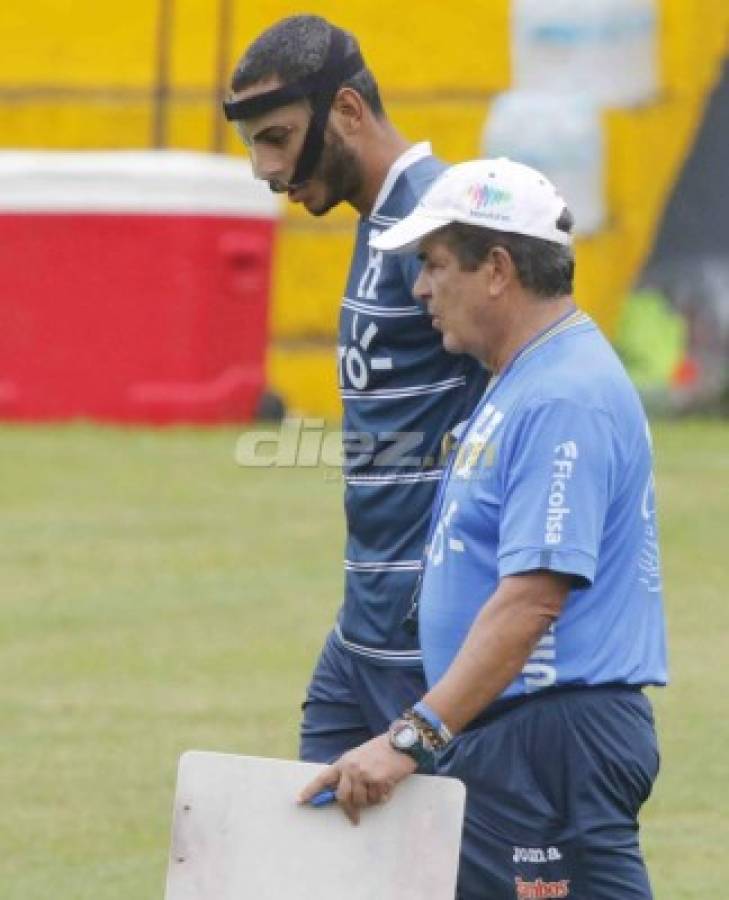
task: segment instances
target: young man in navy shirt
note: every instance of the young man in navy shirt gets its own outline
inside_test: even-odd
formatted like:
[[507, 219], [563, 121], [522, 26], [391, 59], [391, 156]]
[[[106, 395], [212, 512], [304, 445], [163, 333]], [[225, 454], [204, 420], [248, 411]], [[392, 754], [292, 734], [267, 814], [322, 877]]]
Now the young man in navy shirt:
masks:
[[225, 111], [249, 148], [255, 174], [318, 217], [344, 201], [359, 213], [354, 250], [341, 305], [337, 359], [345, 436], [345, 503], [347, 526], [343, 606], [315, 669], [304, 706], [300, 753], [304, 760], [328, 762], [384, 730], [397, 712], [421, 696], [425, 688], [416, 629], [407, 619], [420, 573], [425, 539], [434, 496], [441, 477], [440, 446], [444, 433], [469, 415], [488, 380], [482, 366], [471, 357], [446, 353], [424, 307], [412, 295], [419, 267], [415, 256], [391, 257], [369, 246], [369, 241], [408, 214], [443, 168], [424, 143], [411, 146], [388, 121], [376, 84], [352, 36], [317, 16], [294, 16], [271, 26], [249, 47], [233, 75]]

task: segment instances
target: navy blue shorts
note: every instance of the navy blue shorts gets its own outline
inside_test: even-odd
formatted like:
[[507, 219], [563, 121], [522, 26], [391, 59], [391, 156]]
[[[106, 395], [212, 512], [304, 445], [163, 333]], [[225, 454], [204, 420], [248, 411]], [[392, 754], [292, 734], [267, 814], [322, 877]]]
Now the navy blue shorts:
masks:
[[300, 759], [312, 762], [331, 763], [347, 751], [386, 731], [393, 719], [420, 699], [426, 691], [424, 676], [419, 666], [387, 665], [380, 661], [372, 662], [346, 649], [332, 632], [328, 637], [314, 671], [304, 704], [300, 738]]
[[652, 893], [638, 843], [638, 811], [650, 792], [658, 770], [658, 751], [650, 702], [640, 690], [607, 687], [567, 690], [530, 698], [493, 719], [463, 732], [443, 754], [438, 772], [461, 779], [467, 786], [466, 816], [459, 874], [459, 900], [520, 900], [569, 897], [573, 900], [650, 900]]

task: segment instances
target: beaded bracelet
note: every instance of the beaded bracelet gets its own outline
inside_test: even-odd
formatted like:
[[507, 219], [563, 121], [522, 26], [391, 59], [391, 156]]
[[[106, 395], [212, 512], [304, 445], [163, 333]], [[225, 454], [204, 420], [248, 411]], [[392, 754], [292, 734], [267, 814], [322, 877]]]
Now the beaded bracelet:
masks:
[[413, 711], [438, 732], [443, 740], [447, 743], [453, 740], [453, 735], [439, 716], [425, 702], [421, 700], [413, 706]]
[[402, 713], [401, 718], [412, 723], [416, 728], [424, 744], [430, 751], [441, 751], [446, 747], [448, 742], [421, 716], [416, 713], [413, 709], [408, 709]]

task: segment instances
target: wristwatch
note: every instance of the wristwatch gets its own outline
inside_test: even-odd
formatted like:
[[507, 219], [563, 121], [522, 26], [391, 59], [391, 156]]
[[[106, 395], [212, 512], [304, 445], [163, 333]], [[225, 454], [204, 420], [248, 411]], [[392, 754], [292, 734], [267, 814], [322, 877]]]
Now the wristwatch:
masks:
[[416, 771], [422, 774], [433, 774], [435, 767], [435, 760], [433, 752], [426, 746], [421, 732], [413, 721], [402, 719], [396, 719], [390, 726], [388, 733], [390, 745], [397, 751], [409, 755], [417, 764]]

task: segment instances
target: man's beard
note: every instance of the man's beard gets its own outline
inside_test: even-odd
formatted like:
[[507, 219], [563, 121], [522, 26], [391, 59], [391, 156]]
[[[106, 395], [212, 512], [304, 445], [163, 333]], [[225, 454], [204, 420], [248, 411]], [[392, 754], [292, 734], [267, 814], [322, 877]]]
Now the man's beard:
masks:
[[340, 136], [330, 126], [326, 132], [325, 144], [320, 159], [312, 176], [312, 180], [316, 180], [324, 185], [325, 197], [317, 207], [306, 207], [313, 216], [322, 216], [340, 203], [350, 201], [361, 191], [363, 179], [360, 161], [354, 152], [348, 148]]

